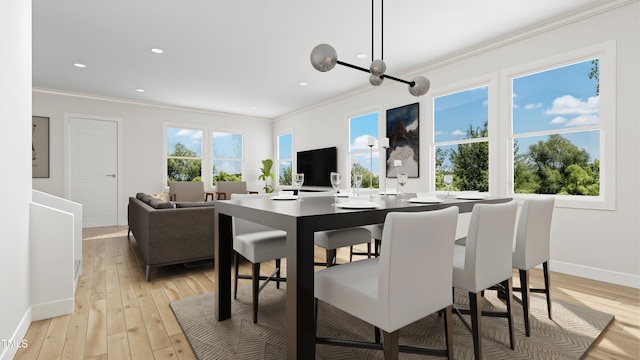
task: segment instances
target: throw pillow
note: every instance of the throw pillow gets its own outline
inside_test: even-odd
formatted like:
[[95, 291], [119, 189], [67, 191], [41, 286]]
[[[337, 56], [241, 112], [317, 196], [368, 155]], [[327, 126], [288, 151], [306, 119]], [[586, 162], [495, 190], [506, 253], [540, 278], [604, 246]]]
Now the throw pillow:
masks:
[[165, 197], [165, 196], [164, 192], [162, 192], [158, 194], [149, 194], [151, 197], [156, 199], [160, 201], [166, 202], [168, 200]]

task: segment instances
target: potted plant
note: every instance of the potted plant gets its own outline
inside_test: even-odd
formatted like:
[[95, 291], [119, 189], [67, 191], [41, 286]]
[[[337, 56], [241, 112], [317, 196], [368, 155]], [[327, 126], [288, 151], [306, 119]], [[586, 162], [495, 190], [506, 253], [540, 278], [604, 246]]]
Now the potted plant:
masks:
[[273, 186], [268, 184], [268, 178], [270, 178], [274, 181], [274, 174], [270, 172], [273, 165], [273, 160], [271, 159], [266, 159], [261, 161], [263, 165], [264, 166], [260, 169], [261, 173], [261, 175], [257, 178], [260, 180], [264, 180], [266, 185], [262, 188], [264, 189], [266, 193], [270, 193], [274, 192], [274, 190]]

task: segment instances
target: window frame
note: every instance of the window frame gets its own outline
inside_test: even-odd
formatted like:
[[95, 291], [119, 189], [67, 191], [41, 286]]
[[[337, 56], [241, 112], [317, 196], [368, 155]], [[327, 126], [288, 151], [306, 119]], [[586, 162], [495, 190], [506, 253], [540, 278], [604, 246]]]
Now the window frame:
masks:
[[204, 139], [206, 132], [206, 128], [201, 127], [191, 124], [169, 123], [163, 123], [163, 164], [162, 168], [163, 174], [163, 183], [167, 187], [164, 189], [168, 189], [168, 160], [175, 157], [170, 157], [168, 153], [168, 130], [169, 128], [194, 130], [202, 132], [201, 156], [198, 158], [192, 158], [178, 157], [177, 158], [188, 159], [201, 160], [201, 172], [200, 176], [204, 182], [205, 168], [205, 161], [204, 157], [206, 152], [206, 144]]
[[[292, 184], [281, 184], [280, 181], [281, 174], [280, 173], [280, 161], [284, 160], [288, 160], [290, 162], [292, 171], [292, 173], [295, 165], [294, 162], [294, 133], [292, 129], [287, 129], [276, 133], [275, 138], [276, 149], [275, 150], [276, 155], [276, 159], [275, 163], [276, 169], [274, 176], [275, 178], [275, 182], [276, 186], [292, 186]], [[280, 157], [280, 136], [291, 135], [291, 159], [284, 159]]]
[[[348, 176], [343, 178], [343, 185], [348, 180], [348, 188], [352, 188], [353, 178], [352, 180], [353, 165], [352, 160], [354, 155], [372, 155], [377, 153], [378, 159], [378, 190], [384, 185], [386, 186], [386, 167], [383, 165], [386, 161], [386, 149], [382, 149], [378, 146], [380, 138], [386, 138], [386, 113], [383, 115], [382, 107], [378, 106], [373, 108], [368, 108], [357, 111], [350, 112], [345, 114], [347, 133], [347, 166]], [[377, 114], [377, 126], [378, 136], [376, 139], [376, 144], [372, 150], [366, 148], [354, 151], [351, 150], [351, 119], [366, 116], [375, 113]], [[361, 189], [365, 189], [368, 188], [369, 184], [362, 184]], [[371, 168], [373, 172], [373, 165]]]
[[[502, 87], [505, 91], [502, 98], [504, 107], [503, 113], [507, 128], [505, 136], [505, 149], [511, 149], [507, 152], [506, 195], [521, 200], [551, 195], [533, 194], [516, 194], [513, 189], [514, 183], [514, 160], [513, 149], [514, 139], [526, 136], [538, 136], [599, 130], [600, 162], [600, 196], [570, 195], [553, 195], [556, 199], [556, 207], [609, 210], [616, 210], [616, 155], [615, 144], [616, 122], [616, 42], [613, 40], [561, 54], [503, 70], [501, 75]], [[513, 129], [512, 94], [513, 79], [570, 65], [594, 59], [599, 58], [599, 124], [553, 130], [548, 130], [514, 134]]]
[[[425, 100], [427, 113], [430, 117], [430, 122], [425, 135], [426, 144], [429, 152], [428, 157], [430, 164], [431, 175], [429, 176], [427, 187], [432, 192], [440, 194], [446, 194], [447, 190], [436, 190], [436, 147], [483, 142], [487, 142], [489, 150], [489, 169], [488, 192], [484, 193], [491, 196], [500, 194], [499, 168], [500, 160], [499, 142], [500, 126], [498, 119], [498, 107], [497, 96], [498, 78], [496, 73], [492, 73], [473, 78], [447, 86], [432, 89]], [[445, 96], [478, 88], [487, 86], [487, 120], [488, 137], [482, 138], [454, 140], [435, 142], [435, 99], [439, 97]]]
[[208, 164], [209, 167], [208, 172], [210, 175], [209, 184], [213, 186], [213, 162], [217, 160], [226, 160], [239, 161], [235, 158], [216, 158], [214, 155], [214, 133], [221, 133], [235, 135], [242, 135], [241, 156], [240, 160], [241, 164], [241, 177], [242, 181], [245, 181], [245, 139], [245, 135], [243, 131], [224, 129], [217, 128], [213, 127], [209, 127], [208, 130], [210, 145], [208, 153], [211, 157]]

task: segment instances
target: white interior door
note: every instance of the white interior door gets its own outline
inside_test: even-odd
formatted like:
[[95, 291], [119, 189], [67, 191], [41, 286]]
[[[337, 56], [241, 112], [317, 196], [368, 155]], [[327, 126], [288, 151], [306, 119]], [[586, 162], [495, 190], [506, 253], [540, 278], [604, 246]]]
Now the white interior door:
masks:
[[69, 190], [70, 200], [83, 204], [83, 227], [96, 227], [118, 225], [118, 123], [114, 121], [69, 117], [70, 173], [70, 185]]

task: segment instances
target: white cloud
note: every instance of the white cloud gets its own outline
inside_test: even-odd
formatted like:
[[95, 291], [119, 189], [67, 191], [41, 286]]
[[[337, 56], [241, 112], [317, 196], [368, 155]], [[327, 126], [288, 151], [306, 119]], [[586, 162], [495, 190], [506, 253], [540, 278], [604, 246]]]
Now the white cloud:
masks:
[[351, 146], [352, 149], [355, 150], [368, 149], [368, 139], [370, 135], [362, 135], [355, 138]]
[[194, 130], [184, 129], [180, 129], [176, 134], [176, 136], [190, 136], [195, 132]]
[[557, 117], [556, 117], [549, 122], [552, 124], [560, 124], [566, 122], [566, 118], [559, 116]]
[[466, 133], [460, 130], [455, 130], [450, 134], [457, 136], [461, 136], [466, 134]]
[[580, 115], [570, 120], [566, 123], [566, 126], [584, 126], [598, 124], [599, 120], [599, 116], [596, 114], [583, 114], [585, 115]]
[[595, 114], [599, 113], [599, 97], [589, 97], [586, 102], [583, 101], [570, 95], [565, 95], [554, 99], [551, 109], [544, 110], [546, 115], [563, 115], [565, 114], [576, 115]]
[[530, 110], [542, 107], [542, 103], [538, 102], [540, 103], [532, 104], [526, 104], [525, 107], [526, 110]]
[[435, 130], [435, 135], [443, 135], [444, 133], [443, 131], [437, 130], [436, 132]]

